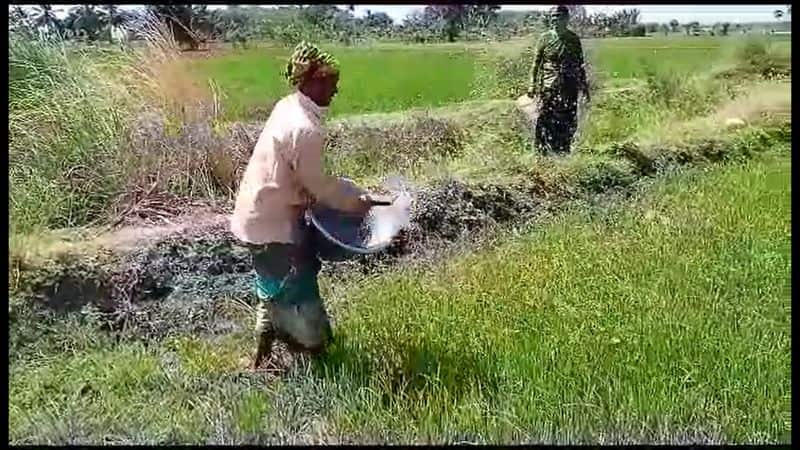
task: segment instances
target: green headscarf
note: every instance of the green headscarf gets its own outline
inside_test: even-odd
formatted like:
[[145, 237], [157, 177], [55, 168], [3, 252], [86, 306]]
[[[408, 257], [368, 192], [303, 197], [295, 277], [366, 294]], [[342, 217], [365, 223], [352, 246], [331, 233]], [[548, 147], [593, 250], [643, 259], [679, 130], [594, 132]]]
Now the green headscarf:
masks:
[[320, 76], [325, 76], [339, 73], [338, 63], [336, 59], [331, 55], [320, 50], [316, 45], [303, 41], [295, 49], [288, 62], [284, 76], [292, 86], [296, 86], [305, 80]]

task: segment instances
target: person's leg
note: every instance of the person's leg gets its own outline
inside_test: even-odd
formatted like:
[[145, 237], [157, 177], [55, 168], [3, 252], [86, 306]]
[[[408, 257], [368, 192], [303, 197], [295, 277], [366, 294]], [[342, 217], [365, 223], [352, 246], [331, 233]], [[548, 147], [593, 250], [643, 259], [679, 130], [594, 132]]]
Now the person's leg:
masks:
[[556, 150], [558, 126], [559, 96], [558, 92], [545, 91], [541, 93], [539, 108], [540, 113], [537, 119], [536, 128], [536, 146], [540, 153], [547, 155], [551, 154]]
[[568, 95], [562, 99], [562, 101], [554, 110], [554, 114], [555, 122], [553, 126], [553, 145], [552, 143], [553, 152], [561, 155], [570, 153], [572, 140], [577, 128], [577, 99], [573, 95]]
[[280, 335], [280, 339], [287, 343], [292, 350], [319, 355], [323, 353], [325, 348], [332, 338], [330, 323], [319, 292], [318, 277], [321, 265], [316, 249], [316, 241], [319, 237], [315, 235], [314, 230], [308, 227], [302, 227], [302, 237], [293, 249], [292, 261], [296, 271], [285, 291], [286, 296], [276, 303], [275, 316]]
[[270, 315], [271, 313], [266, 302], [259, 300], [257, 305], [256, 330], [257, 337], [256, 352], [253, 358], [252, 365], [252, 370], [257, 370], [263, 361], [269, 357], [274, 342], [276, 338], [276, 331], [272, 323]]
[[290, 255], [292, 246], [288, 244], [269, 244], [262, 246], [251, 246], [251, 254], [255, 272], [256, 316], [256, 333], [257, 337], [256, 352], [253, 358], [253, 369], [258, 369], [262, 362], [269, 357], [273, 345], [279, 334], [275, 324], [273, 308], [271, 304], [280, 294], [284, 280], [291, 270]]
[[549, 117], [547, 112], [541, 111], [536, 121], [535, 130], [535, 149], [543, 154], [548, 154], [548, 121]]
[[555, 123], [554, 111], [550, 107], [544, 108], [537, 119], [535, 135], [536, 139], [536, 147], [539, 152], [546, 155], [552, 153], [553, 149], [553, 134]]

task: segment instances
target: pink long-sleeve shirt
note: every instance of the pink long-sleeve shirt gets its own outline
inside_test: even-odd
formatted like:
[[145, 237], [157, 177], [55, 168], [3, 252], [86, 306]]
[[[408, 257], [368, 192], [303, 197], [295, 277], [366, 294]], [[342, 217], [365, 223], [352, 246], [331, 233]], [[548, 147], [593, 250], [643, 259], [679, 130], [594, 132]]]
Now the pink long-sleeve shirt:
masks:
[[257, 142], [242, 179], [230, 223], [232, 233], [241, 241], [252, 244], [279, 243], [296, 243], [297, 222], [306, 207], [315, 200], [340, 210], [354, 210], [357, 206], [358, 196], [333, 177], [324, 174], [322, 165], [323, 139], [322, 120], [325, 110], [297, 90], [276, 104]]

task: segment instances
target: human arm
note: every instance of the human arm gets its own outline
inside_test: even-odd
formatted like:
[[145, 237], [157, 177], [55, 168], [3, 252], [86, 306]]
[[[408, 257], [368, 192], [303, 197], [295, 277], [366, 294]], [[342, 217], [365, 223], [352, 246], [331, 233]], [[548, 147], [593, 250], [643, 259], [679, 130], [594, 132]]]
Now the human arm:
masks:
[[317, 200], [335, 209], [351, 212], [362, 213], [370, 208], [369, 197], [354, 192], [345, 188], [338, 178], [327, 175], [322, 166], [322, 154], [324, 143], [323, 135], [319, 131], [303, 129], [296, 132], [295, 143], [297, 155], [296, 172], [298, 176], [298, 180], [307, 191]]
[[575, 40], [576, 46], [575, 44], [576, 57], [577, 61], [578, 79], [580, 89], [584, 94], [586, 101], [591, 101], [591, 96], [586, 74], [586, 65], [581, 42], [579, 38], [576, 35]]
[[533, 98], [538, 91], [539, 79], [539, 75], [541, 68], [541, 64], [544, 47], [544, 35], [541, 35], [538, 40], [534, 54], [534, 59], [531, 68], [530, 76], [527, 94], [529, 97]]

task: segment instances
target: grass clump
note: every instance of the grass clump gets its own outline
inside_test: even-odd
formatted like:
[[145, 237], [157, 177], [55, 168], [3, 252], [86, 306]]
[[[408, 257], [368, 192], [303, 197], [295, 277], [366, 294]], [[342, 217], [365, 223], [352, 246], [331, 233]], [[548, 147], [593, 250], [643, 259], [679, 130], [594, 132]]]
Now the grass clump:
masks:
[[[569, 218], [518, 242], [450, 265], [436, 274], [419, 273], [388, 277], [356, 293], [338, 328], [343, 335], [332, 358], [341, 358], [343, 383], [377, 393], [346, 413], [351, 430], [402, 430], [418, 438], [434, 435], [446, 442], [459, 434], [479, 434], [494, 442], [552, 440], [560, 442], [596, 442], [616, 430], [632, 441], [677, 442], [681, 431], [698, 430], [727, 442], [785, 441], [790, 435], [784, 421], [789, 411], [789, 355], [788, 288], [789, 240], [780, 230], [788, 229], [788, 161], [714, 170], [706, 179], [682, 176], [658, 188], [659, 195], [635, 209], [617, 209]], [[754, 386], [772, 386], [767, 392]]]
[[411, 175], [423, 169], [428, 165], [435, 164], [461, 156], [465, 135], [462, 125], [448, 119], [429, 115], [413, 115], [396, 122], [371, 124], [367, 122], [339, 122], [329, 127], [326, 145], [326, 157], [332, 172], [352, 177], [364, 177], [385, 176], [389, 174], [401, 174]]
[[791, 56], [789, 51], [781, 46], [763, 39], [755, 38], [749, 38], [743, 43], [736, 47], [734, 57], [739, 64], [736, 70], [724, 73], [724, 75], [729, 77], [739, 75], [755, 75], [766, 79], [781, 78], [791, 75]]
[[[9, 213], [12, 232], [23, 232], [38, 228], [64, 228], [86, 223], [98, 218], [99, 213], [120, 186], [123, 168], [119, 166], [119, 154], [124, 145], [124, 133], [130, 113], [137, 101], [134, 95], [116, 84], [106, 68], [101, 66], [88, 54], [80, 51], [69, 51], [62, 42], [36, 41], [17, 37], [11, 34], [9, 49]], [[105, 63], [112, 65], [120, 62], [108, 57]]]
[[142, 22], [140, 31], [147, 37], [145, 48], [127, 51], [118, 49], [96, 50], [70, 47], [58, 39], [36, 40], [11, 34], [9, 50], [9, 136], [10, 218], [12, 234], [34, 232], [112, 222], [121, 215], [162, 216], [180, 209], [188, 199], [222, 199], [235, 188], [236, 170], [246, 155], [236, 153], [239, 143], [235, 137], [217, 133], [214, 119], [219, 109], [209, 94], [189, 78], [168, 33], [152, 19]]

